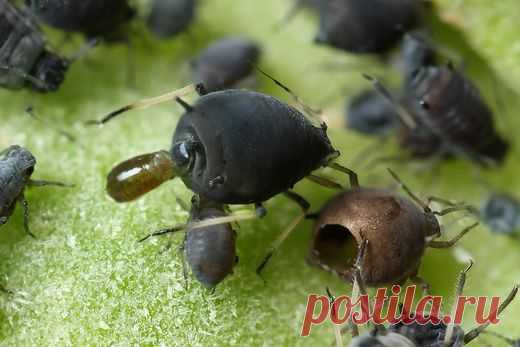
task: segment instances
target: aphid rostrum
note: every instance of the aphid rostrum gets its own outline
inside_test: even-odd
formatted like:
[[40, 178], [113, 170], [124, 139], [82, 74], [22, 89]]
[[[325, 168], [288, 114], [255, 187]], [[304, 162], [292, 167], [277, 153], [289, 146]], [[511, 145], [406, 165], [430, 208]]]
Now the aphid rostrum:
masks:
[[29, 235], [34, 237], [29, 228], [29, 205], [24, 194], [26, 187], [54, 186], [65, 187], [68, 186], [60, 182], [39, 180], [35, 180], [31, 179], [36, 163], [35, 157], [26, 149], [17, 145], [13, 145], [4, 150], [0, 154], [0, 226], [6, 223], [14, 211], [17, 204], [20, 204], [24, 210], [24, 229]]
[[17, 7], [7, 0], [0, 0], [0, 87], [16, 90], [25, 88], [29, 88], [41, 93], [56, 91], [64, 80], [69, 65], [69, 61], [52, 52], [46, 45], [44, 36], [34, 19], [25, 9]]

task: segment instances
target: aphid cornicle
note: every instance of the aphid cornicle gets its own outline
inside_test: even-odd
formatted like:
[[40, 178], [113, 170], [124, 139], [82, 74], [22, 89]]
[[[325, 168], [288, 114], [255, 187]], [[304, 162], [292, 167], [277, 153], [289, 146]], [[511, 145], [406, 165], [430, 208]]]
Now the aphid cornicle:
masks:
[[485, 103], [474, 85], [460, 73], [449, 66], [429, 66], [419, 70], [409, 85], [410, 98], [416, 105], [418, 118], [436, 135], [442, 140], [451, 152], [462, 155], [483, 166], [498, 165], [503, 162], [509, 149], [509, 143], [499, 135], [495, 129], [491, 110]]
[[0, 0], [0, 86], [9, 89], [17, 90], [27, 87], [39, 92], [47, 92], [56, 91], [63, 82], [69, 65], [68, 61], [47, 49], [44, 37], [31, 15], [16, 7], [7, 0]]
[[[412, 320], [406, 323], [402, 321], [391, 325], [387, 328], [379, 326], [369, 333], [354, 337], [347, 347], [461, 347], [466, 345], [480, 336], [490, 324], [485, 323], [477, 326], [466, 333], [460, 326], [452, 321], [447, 324], [443, 321], [444, 316], [441, 315], [436, 317], [425, 316], [419, 313], [414, 315], [410, 312], [402, 312]], [[460, 298], [463, 294], [467, 274], [473, 265], [471, 261], [469, 266], [461, 272], [456, 286], [455, 297]], [[508, 307], [518, 294], [518, 285], [515, 285], [508, 295], [500, 304], [497, 310], [497, 317]], [[341, 335], [336, 335], [337, 346], [341, 345]], [[365, 288], [363, 283], [358, 283], [359, 288]], [[355, 335], [358, 331], [356, 326], [354, 326]], [[357, 270], [362, 272], [362, 268]], [[454, 312], [453, 308], [450, 312]], [[361, 291], [366, 294], [364, 290]]]
[[[255, 204], [258, 216], [265, 213], [261, 203], [282, 192], [301, 207], [303, 211], [280, 237], [259, 268], [259, 273], [278, 245], [304, 216], [309, 206], [305, 200], [290, 189], [304, 177], [328, 187], [327, 179], [311, 174], [315, 170], [326, 165], [341, 172], [351, 172], [333, 161], [340, 155], [330, 143], [324, 123], [321, 127], [316, 126], [299, 111], [271, 96], [247, 90], [226, 90], [205, 94], [202, 86], [197, 86], [202, 95], [192, 106], [178, 97], [192, 92], [195, 86], [188, 87], [157, 97], [126, 106], [93, 123], [103, 124], [121, 113], [131, 109], [142, 108], [168, 100], [175, 99], [185, 110], [176, 127], [170, 152], [162, 151], [131, 159], [116, 166], [108, 176], [107, 191], [118, 203], [136, 199], [169, 179], [180, 177], [188, 188], [202, 199], [224, 205], [231, 204]], [[234, 222], [239, 216], [232, 215], [222, 218], [227, 222]], [[288, 92], [293, 93], [278, 81], [273, 80]]]
[[36, 158], [26, 149], [16, 145], [14, 145], [0, 152], [0, 226], [6, 223], [14, 211], [17, 203], [21, 204], [24, 210], [24, 228], [27, 233], [34, 237], [29, 228], [29, 209], [27, 200], [25, 198], [24, 191], [27, 186], [47, 186], [51, 185], [65, 187], [66, 185], [59, 182], [36, 180], [30, 179], [36, 164]]
[[159, 38], [171, 38], [184, 31], [187, 29], [194, 19], [197, 2], [196, 0], [153, 0], [151, 12], [147, 20], [147, 24], [152, 33]]
[[[156, 236], [177, 231], [186, 228], [184, 241], [181, 248], [193, 274], [201, 284], [209, 288], [213, 288], [229, 275], [233, 273], [233, 267], [237, 261], [235, 242], [236, 238], [236, 233], [229, 223], [224, 224], [210, 225], [192, 229], [189, 226], [193, 223], [209, 220], [220, 217], [225, 217], [227, 214], [223, 205], [202, 199], [197, 196], [193, 196], [187, 225], [183, 225], [179, 228], [173, 228], [162, 230], [148, 236], [141, 240], [142, 242], [151, 236]], [[183, 259], [183, 271], [186, 276]]]
[[260, 56], [260, 49], [257, 44], [250, 40], [238, 37], [229, 37], [217, 41], [213, 43], [202, 52], [198, 57], [191, 61], [191, 66], [194, 83], [203, 83], [207, 92], [211, 92], [231, 88], [248, 77], [251, 73]]
[[453, 206], [441, 211], [433, 211], [404, 185], [391, 170], [392, 175], [401, 185], [413, 201], [404, 198], [385, 190], [360, 187], [357, 182], [357, 176], [351, 180], [351, 188], [337, 195], [328, 201], [318, 214], [313, 231], [313, 239], [308, 258], [309, 262], [335, 274], [347, 281], [353, 281], [354, 261], [359, 252], [358, 248], [365, 240], [368, 244], [362, 260], [362, 269], [361, 278], [368, 285], [373, 286], [385, 284], [400, 284], [409, 279], [421, 284], [427, 290], [427, 283], [417, 275], [425, 248], [449, 248], [479, 223], [477, 223], [465, 228], [450, 241], [437, 241], [441, 234], [441, 229], [436, 216], [442, 215], [460, 210], [468, 210], [466, 206]]
[[135, 12], [129, 5], [127, 0], [89, 0], [79, 1], [57, 0], [25, 0], [26, 3], [37, 17], [44, 22], [49, 25], [67, 32], [78, 32], [83, 34], [90, 38], [96, 38], [100, 37], [109, 40], [117, 40], [121, 39], [121, 34], [122, 26], [134, 16]]
[[320, 28], [315, 40], [317, 43], [329, 45], [352, 53], [383, 53], [396, 45], [404, 33], [418, 24], [420, 14], [419, 1], [413, 0], [373, 0], [368, 2], [363, 0], [330, 0], [324, 2], [320, 7]]

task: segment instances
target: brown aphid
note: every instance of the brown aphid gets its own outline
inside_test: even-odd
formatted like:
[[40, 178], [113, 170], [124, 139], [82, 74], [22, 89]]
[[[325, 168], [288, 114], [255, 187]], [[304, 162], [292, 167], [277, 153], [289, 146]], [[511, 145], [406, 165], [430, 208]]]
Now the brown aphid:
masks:
[[492, 112], [486, 104], [477, 89], [470, 80], [451, 66], [429, 66], [419, 70], [409, 85], [410, 98], [415, 103], [418, 110], [417, 115], [423, 123], [449, 147], [452, 152], [460, 154], [483, 166], [498, 165], [503, 162], [510, 147], [509, 143], [498, 134], [494, 125]]
[[[355, 263], [360, 246], [366, 241], [367, 245], [361, 260], [361, 277], [364, 283], [370, 286], [402, 283], [409, 279], [421, 284], [424, 289], [428, 289], [427, 283], [417, 276], [422, 257], [426, 248], [449, 248], [479, 223], [464, 228], [456, 237], [449, 241], [436, 241], [441, 235], [441, 229], [436, 216], [466, 209], [466, 206], [452, 206], [442, 211], [433, 211], [404, 185], [390, 169], [392, 175], [409, 195], [411, 200], [385, 190], [361, 187], [357, 183], [357, 178], [351, 181], [351, 189], [346, 190], [335, 196], [323, 207], [316, 220], [310, 252], [308, 258], [309, 262], [335, 274], [349, 282], [353, 281], [354, 272], [357, 267]], [[436, 200], [432, 197], [429, 201]]]

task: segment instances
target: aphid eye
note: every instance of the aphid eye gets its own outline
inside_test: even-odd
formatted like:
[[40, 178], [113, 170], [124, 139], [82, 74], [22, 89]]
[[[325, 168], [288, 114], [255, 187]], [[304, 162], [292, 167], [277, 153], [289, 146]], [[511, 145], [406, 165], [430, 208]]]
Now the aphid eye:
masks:
[[176, 164], [180, 167], [185, 167], [189, 165], [191, 161], [191, 147], [188, 143], [183, 141], [183, 142], [176, 143], [173, 147], [172, 154], [174, 160]]
[[430, 108], [429, 102], [428, 104], [425, 100], [420, 100], [419, 103], [421, 107], [425, 110], [429, 110]]

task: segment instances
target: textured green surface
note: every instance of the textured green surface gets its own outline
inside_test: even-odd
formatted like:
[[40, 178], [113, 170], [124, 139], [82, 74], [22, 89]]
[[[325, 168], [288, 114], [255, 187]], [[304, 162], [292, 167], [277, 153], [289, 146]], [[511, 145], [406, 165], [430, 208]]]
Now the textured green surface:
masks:
[[[382, 71], [354, 57], [311, 45], [316, 20], [309, 14], [298, 17], [281, 32], [275, 31], [275, 24], [289, 4], [278, 0], [260, 1], [204, 1], [194, 30], [170, 43], [160, 43], [147, 38], [136, 40], [137, 86], [130, 89], [125, 82], [126, 50], [122, 46], [98, 48], [86, 59], [73, 66], [60, 92], [53, 95], [0, 92], [0, 147], [18, 143], [28, 148], [39, 158], [34, 178], [58, 179], [77, 184], [75, 189], [42, 188], [30, 190], [27, 195], [31, 208], [31, 226], [38, 239], [33, 240], [23, 233], [21, 210], [17, 210], [0, 234], [0, 271], [2, 282], [16, 294], [0, 298], [0, 345], [26, 345], [270, 345], [331, 345], [333, 338], [331, 326], [327, 324], [318, 328], [306, 339], [297, 337], [308, 293], [322, 293], [327, 285], [336, 293], [347, 293], [351, 288], [329, 275], [307, 266], [304, 261], [308, 246], [311, 223], [304, 222], [282, 247], [265, 272], [266, 285], [255, 275], [254, 270], [269, 244], [298, 210], [281, 197], [267, 203], [269, 213], [264, 221], [242, 223], [238, 240], [239, 263], [234, 274], [211, 294], [191, 277], [187, 291], [183, 286], [180, 258], [176, 251], [183, 235], [172, 236], [173, 247], [168, 251], [160, 253], [169, 242], [168, 237], [140, 244], [135, 241], [152, 230], [184, 221], [187, 216], [176, 203], [176, 197], [188, 200], [191, 194], [178, 180], [168, 183], [134, 204], [116, 205], [104, 193], [105, 175], [115, 163], [130, 156], [168, 147], [175, 123], [182, 110], [172, 103], [132, 114], [103, 128], [84, 128], [82, 121], [95, 118], [123, 104], [185, 85], [190, 79], [186, 60], [212, 39], [231, 33], [244, 33], [260, 41], [264, 47], [263, 67], [288, 84], [308, 102], [325, 108], [333, 126], [340, 125], [343, 100], [334, 97], [342, 87], [350, 94], [367, 85], [358, 72]], [[489, 102], [502, 101], [498, 117], [500, 128], [514, 141], [520, 122], [517, 116], [518, 98], [511, 91], [520, 88], [520, 43], [517, 30], [520, 5], [517, 0], [488, 1], [484, 0], [453, 1], [443, 0], [442, 12], [464, 31], [447, 30], [436, 24], [434, 32], [446, 46], [462, 47], [466, 70], [478, 83]], [[455, 251], [430, 251], [425, 258], [421, 274], [431, 282], [435, 293], [451, 296], [454, 281], [466, 251], [477, 261], [469, 277], [467, 293], [482, 295], [504, 295], [519, 278], [520, 244], [508, 238], [494, 235], [481, 226], [463, 241]], [[498, 187], [520, 195], [518, 151], [515, 147], [504, 167], [494, 172], [479, 171], [467, 163], [455, 162], [441, 165], [437, 172], [419, 171], [408, 165], [394, 166], [400, 174], [422, 196], [431, 194], [479, 203], [487, 191], [473, 179], [479, 174]], [[369, 141], [337, 128], [331, 130], [331, 138], [344, 155], [342, 163], [351, 165], [351, 158]], [[79, 137], [79, 144], [74, 145], [25, 115], [23, 111], [28, 102], [32, 104], [40, 115], [71, 130]], [[515, 302], [503, 317], [503, 325], [494, 329], [519, 338], [520, 302]], [[309, 197], [314, 206], [318, 206], [332, 193], [309, 183], [301, 183], [296, 190]], [[369, 179], [361, 168], [353, 166], [360, 171], [362, 182], [383, 186], [392, 182], [381, 168]], [[351, 62], [364, 67], [330, 72], [318, 68], [323, 62]], [[260, 90], [288, 99], [268, 81], [260, 80]], [[451, 225], [449, 234], [471, 221], [466, 219]]]

